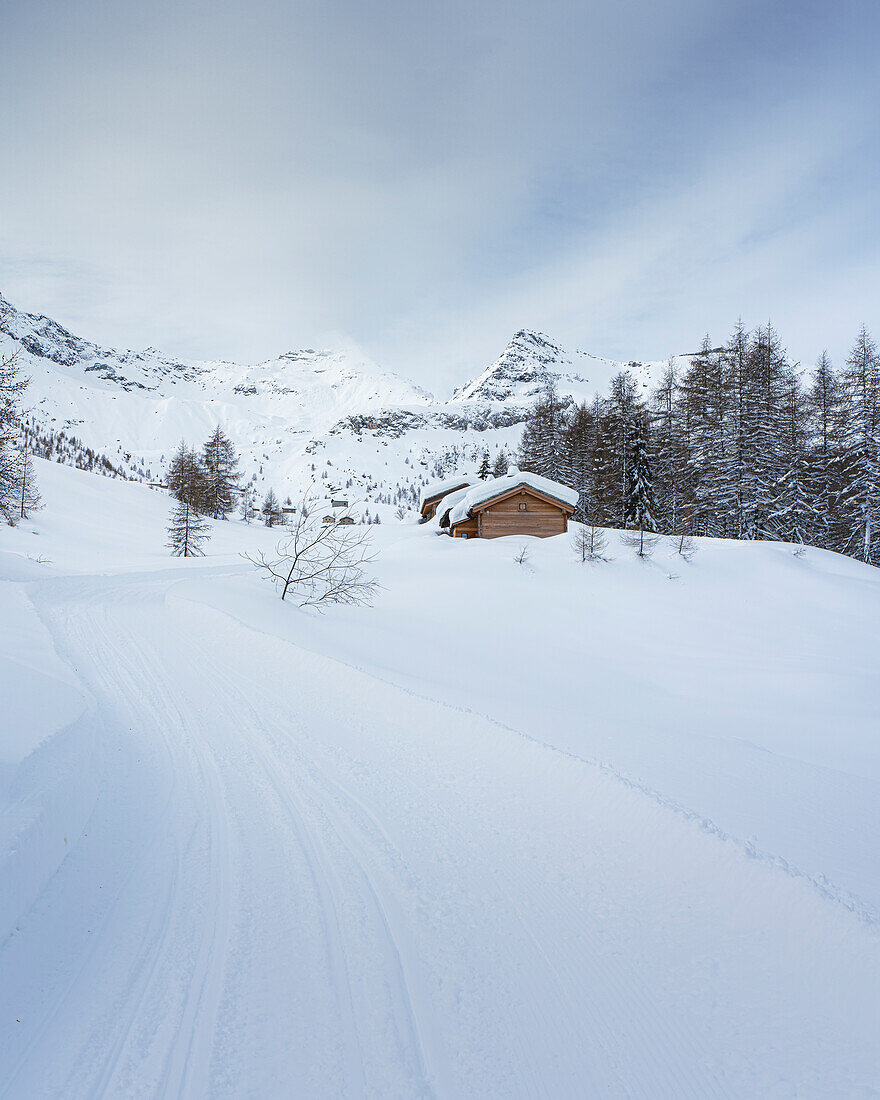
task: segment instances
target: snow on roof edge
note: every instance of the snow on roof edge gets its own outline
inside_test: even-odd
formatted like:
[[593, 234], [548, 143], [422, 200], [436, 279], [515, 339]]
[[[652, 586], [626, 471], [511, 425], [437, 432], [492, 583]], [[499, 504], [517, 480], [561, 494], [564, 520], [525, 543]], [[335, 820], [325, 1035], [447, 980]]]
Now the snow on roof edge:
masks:
[[455, 504], [465, 496], [471, 490], [471, 486], [465, 486], [465, 487], [455, 490], [443, 497], [441, 501], [439, 502], [435, 511], [434, 518], [440, 526], [443, 526], [443, 520], [446, 514], [451, 511]]
[[536, 474], [525, 471], [513, 470], [506, 475], [480, 483], [472, 488], [455, 504], [450, 513], [450, 524], [461, 522], [467, 518], [474, 507], [521, 486], [527, 486], [552, 498], [574, 509], [580, 495], [578, 491]]
[[419, 501], [419, 510], [423, 508], [426, 501], [440, 494], [444, 494], [444, 490], [451, 491], [462, 486], [473, 486], [477, 479], [474, 475], [458, 475], [460, 476], [437, 480], [427, 483], [421, 491]]

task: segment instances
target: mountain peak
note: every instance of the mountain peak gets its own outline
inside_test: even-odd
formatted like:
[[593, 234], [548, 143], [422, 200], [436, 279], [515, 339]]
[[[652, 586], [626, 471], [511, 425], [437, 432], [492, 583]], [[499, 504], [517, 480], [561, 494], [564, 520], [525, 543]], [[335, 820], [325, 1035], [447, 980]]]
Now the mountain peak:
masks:
[[572, 373], [570, 360], [562, 348], [550, 340], [545, 334], [529, 329], [522, 329], [515, 332], [502, 355], [481, 374], [456, 391], [453, 396], [454, 401], [479, 400], [493, 402], [529, 402], [534, 400], [550, 381], [564, 384], [568, 380], [583, 382], [588, 381]]

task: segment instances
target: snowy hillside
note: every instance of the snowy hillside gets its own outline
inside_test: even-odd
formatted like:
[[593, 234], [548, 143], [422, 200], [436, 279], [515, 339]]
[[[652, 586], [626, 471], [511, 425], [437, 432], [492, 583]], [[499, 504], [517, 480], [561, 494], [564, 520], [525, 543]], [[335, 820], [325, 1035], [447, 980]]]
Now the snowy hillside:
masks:
[[353, 353], [295, 350], [256, 366], [172, 360], [153, 349], [137, 352], [103, 348], [74, 336], [51, 319], [19, 311], [0, 297], [0, 354], [20, 349], [22, 369], [33, 379], [26, 401], [36, 422], [45, 430], [64, 431], [123, 468], [159, 481], [166, 461], [181, 438], [198, 445], [219, 423], [238, 448], [245, 474], [261, 492], [270, 485], [282, 496], [299, 493], [314, 477], [351, 486], [359, 498], [369, 502], [382, 501], [398, 484], [418, 485], [422, 471], [433, 471], [438, 462], [466, 468], [478, 463], [482, 449], [516, 448], [526, 412], [548, 380], [554, 379], [561, 395], [580, 401], [605, 388], [611, 376], [627, 366], [645, 389], [658, 376], [660, 364], [622, 364], [577, 353], [574, 367], [564, 351], [539, 334], [519, 331], [497, 362], [445, 402]]
[[870, 1096], [880, 1088], [880, 863], [880, 742], [877, 737], [880, 573], [842, 556], [783, 545], [702, 540], [688, 563], [667, 543], [646, 563], [609, 533], [609, 561], [581, 565], [566, 538], [461, 542], [436, 536], [430, 524], [375, 527], [382, 589], [374, 608], [339, 608], [321, 617], [281, 603], [239, 555], [275, 541], [265, 528], [219, 523], [205, 559], [173, 560], [163, 548], [168, 499], [162, 492], [38, 462], [46, 509], [15, 529], [0, 528], [0, 986], [0, 1097], [137, 1096], [665, 1097]]

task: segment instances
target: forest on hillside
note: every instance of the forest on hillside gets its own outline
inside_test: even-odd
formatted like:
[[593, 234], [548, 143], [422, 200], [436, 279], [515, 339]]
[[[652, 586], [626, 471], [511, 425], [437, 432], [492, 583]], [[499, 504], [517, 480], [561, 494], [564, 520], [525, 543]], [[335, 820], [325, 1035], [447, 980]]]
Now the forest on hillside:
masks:
[[551, 386], [537, 403], [524, 428], [519, 457], [520, 466], [575, 488], [581, 493], [575, 518], [598, 526], [643, 528], [669, 534], [706, 535], [737, 539], [775, 539], [832, 549], [880, 567], [880, 356], [870, 333], [863, 326], [842, 369], [836, 370], [824, 351], [809, 374], [791, 361], [771, 323], [749, 332], [739, 323], [724, 347], [713, 347], [708, 335], [684, 371], [670, 363], [657, 389], [643, 400], [632, 377], [624, 370], [613, 379], [607, 396], [578, 406], [560, 399]]

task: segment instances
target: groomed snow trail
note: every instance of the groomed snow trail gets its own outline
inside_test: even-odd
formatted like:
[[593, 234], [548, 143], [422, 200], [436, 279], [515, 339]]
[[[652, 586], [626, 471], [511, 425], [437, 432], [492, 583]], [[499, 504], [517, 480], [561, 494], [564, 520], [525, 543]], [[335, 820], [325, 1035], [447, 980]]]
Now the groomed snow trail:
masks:
[[[32, 602], [91, 697], [85, 716], [38, 752], [63, 754], [71, 796], [69, 850], [0, 948], [0, 1098], [137, 1096], [660, 1097], [869, 1095], [880, 1083], [877, 1044], [878, 931], [807, 883], [756, 859], [604, 772], [470, 714], [432, 703], [244, 624], [199, 602], [182, 569], [141, 575], [63, 578], [31, 585]], [[39, 803], [37, 788], [18, 795]]]

